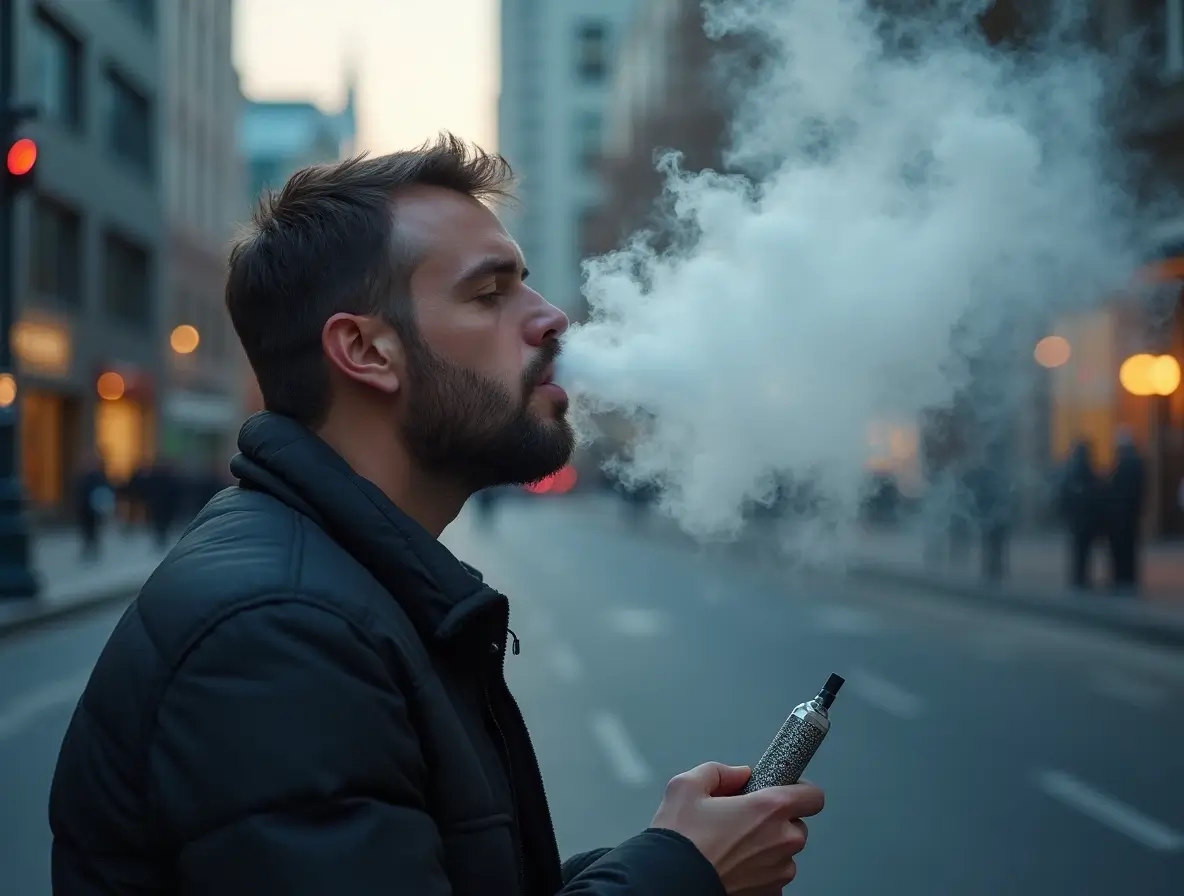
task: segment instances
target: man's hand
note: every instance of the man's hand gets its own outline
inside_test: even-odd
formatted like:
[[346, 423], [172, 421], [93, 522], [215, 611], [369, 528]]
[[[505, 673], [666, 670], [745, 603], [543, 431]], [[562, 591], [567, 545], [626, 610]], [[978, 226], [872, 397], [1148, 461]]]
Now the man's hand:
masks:
[[808, 832], [802, 818], [818, 814], [824, 806], [823, 791], [807, 783], [766, 788], [751, 794], [738, 795], [752, 773], [749, 768], [707, 763], [672, 778], [651, 826], [671, 830], [688, 838], [714, 866], [727, 892], [733, 896], [774, 896], [796, 876], [795, 856], [805, 848]]

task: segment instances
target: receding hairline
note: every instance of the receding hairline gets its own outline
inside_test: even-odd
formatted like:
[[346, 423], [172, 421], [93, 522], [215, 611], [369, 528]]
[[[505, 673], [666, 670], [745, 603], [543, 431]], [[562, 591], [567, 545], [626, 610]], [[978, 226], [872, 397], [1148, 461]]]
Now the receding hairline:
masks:
[[424, 255], [430, 248], [421, 231], [408, 226], [406, 216], [400, 214], [400, 206], [409, 201], [427, 204], [450, 196], [464, 200], [490, 213], [510, 245], [514, 254], [521, 259], [521, 248], [496, 212], [494, 204], [483, 197], [454, 188], [432, 184], [412, 183], [391, 190], [388, 211], [390, 226], [390, 246], [396, 262], [404, 267], [404, 275], [409, 277], [422, 261]]

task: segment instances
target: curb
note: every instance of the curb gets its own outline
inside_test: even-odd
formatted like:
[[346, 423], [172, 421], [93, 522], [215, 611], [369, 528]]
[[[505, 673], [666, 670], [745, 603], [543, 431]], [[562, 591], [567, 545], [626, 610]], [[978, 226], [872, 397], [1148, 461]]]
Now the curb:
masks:
[[51, 623], [63, 621], [124, 602], [131, 602], [143, 583], [128, 582], [110, 586], [77, 599], [48, 604], [35, 598], [15, 613], [0, 618], [0, 639], [32, 630]]
[[1098, 629], [1124, 634], [1144, 641], [1172, 647], [1184, 647], [1184, 613], [1170, 613], [1131, 603], [1129, 598], [1103, 598], [1090, 595], [1067, 595], [1063, 598], [933, 575], [881, 564], [855, 561], [848, 566], [849, 575], [858, 579], [889, 581], [947, 595], [1039, 616], [1062, 619]]

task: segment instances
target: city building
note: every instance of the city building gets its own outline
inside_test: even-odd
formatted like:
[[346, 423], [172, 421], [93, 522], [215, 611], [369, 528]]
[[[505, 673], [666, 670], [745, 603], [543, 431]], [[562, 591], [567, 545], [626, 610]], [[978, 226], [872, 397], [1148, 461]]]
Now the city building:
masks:
[[582, 231], [604, 198], [604, 187], [597, 168], [603, 142], [606, 105], [614, 80], [615, 62], [636, 5], [635, 0], [590, 0], [555, 3], [544, 0], [502, 0], [500, 16], [501, 76], [498, 117], [498, 149], [510, 162], [520, 179], [517, 207], [506, 211], [507, 225], [521, 245], [530, 267], [532, 286], [576, 319], [584, 313], [581, 290]]
[[242, 419], [243, 357], [223, 302], [227, 248], [235, 229], [250, 211], [243, 192], [244, 170], [236, 135], [242, 100], [238, 77], [232, 61], [232, 25], [234, 0], [176, 0], [160, 6], [167, 88], [163, 154], [165, 207], [168, 227], [168, 289], [162, 324], [167, 349], [166, 384], [162, 404], [161, 452], [191, 471], [206, 474], [225, 471]]
[[[324, 112], [313, 103], [305, 101], [243, 101], [238, 124], [238, 146], [246, 163], [245, 199], [252, 208], [264, 191], [278, 189], [296, 171], [309, 165], [346, 158], [357, 152], [357, 79], [351, 72], [347, 79], [346, 99], [342, 109], [334, 113]], [[253, 376], [248, 369], [243, 376], [244, 383], [242, 408], [248, 414], [262, 409], [262, 399]]]
[[264, 191], [281, 187], [291, 174], [304, 166], [346, 158], [357, 150], [357, 84], [356, 77], [351, 73], [347, 79], [346, 99], [342, 109], [334, 113], [322, 111], [314, 103], [305, 101], [269, 101], [249, 100], [244, 102], [239, 123], [239, 148], [246, 161], [247, 175], [246, 187], [248, 200], [252, 205]]
[[599, 207], [584, 220], [579, 239], [583, 255], [597, 255], [618, 248], [629, 233], [649, 222], [662, 184], [653, 153], [660, 148], [672, 148], [682, 153], [687, 170], [720, 167], [728, 111], [711, 84], [714, 70], [712, 62], [722, 43], [710, 40], [704, 32], [702, 4], [688, 0], [641, 0], [621, 42], [613, 91], [606, 103], [606, 124], [600, 168], [605, 187]]
[[11, 337], [18, 360], [21, 457], [25, 488], [34, 514], [61, 513], [69, 499], [71, 479], [83, 454], [97, 446], [109, 474], [118, 481], [156, 454], [167, 335], [161, 312], [165, 290], [165, 225], [161, 191], [162, 53], [158, 4], [148, 0], [3, 0], [16, 3], [18, 98], [38, 105], [41, 117], [28, 128], [39, 144], [36, 192], [19, 200], [16, 234], [17, 321]]

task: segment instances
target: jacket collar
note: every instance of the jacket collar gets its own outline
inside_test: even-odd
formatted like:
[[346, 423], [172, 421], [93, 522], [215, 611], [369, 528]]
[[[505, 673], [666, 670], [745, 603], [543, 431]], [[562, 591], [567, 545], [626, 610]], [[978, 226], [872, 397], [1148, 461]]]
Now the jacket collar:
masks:
[[485, 584], [479, 572], [458, 560], [439, 540], [399, 509], [374, 484], [355, 473], [342, 457], [317, 435], [291, 418], [265, 411], [254, 414], [242, 425], [238, 440], [239, 453], [231, 460], [231, 471], [246, 487], [265, 492], [311, 518], [373, 575], [400, 604], [425, 639], [450, 640], [479, 618], [501, 619], [502, 635], [509, 610], [504, 597]]

